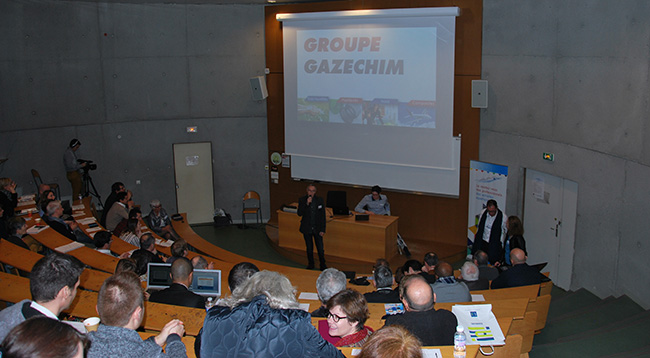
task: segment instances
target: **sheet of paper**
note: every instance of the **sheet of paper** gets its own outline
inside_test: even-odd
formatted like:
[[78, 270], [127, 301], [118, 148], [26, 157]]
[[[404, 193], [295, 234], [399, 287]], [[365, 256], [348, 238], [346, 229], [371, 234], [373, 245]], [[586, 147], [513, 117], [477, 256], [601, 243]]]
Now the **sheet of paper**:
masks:
[[44, 230], [48, 228], [50, 226], [44, 225], [36, 225], [31, 227], [27, 230], [28, 235], [29, 234], [37, 234]]
[[86, 213], [84, 212], [75, 212], [71, 215], [75, 218], [84, 217], [86, 216]]
[[33, 200], [30, 200], [26, 201], [18, 201], [17, 205], [18, 207], [32, 205], [36, 205], [36, 202]]
[[404, 313], [404, 307], [402, 303], [387, 303], [389, 304], [385, 304], [385, 311], [387, 315], [392, 315]]
[[27, 209], [23, 209], [19, 212], [22, 214], [35, 213], [38, 211], [36, 208], [28, 208]]
[[102, 228], [100, 227], [95, 227], [93, 228], [89, 228], [84, 231], [87, 233], [91, 233], [96, 232], [102, 230]]
[[94, 223], [96, 223], [97, 220], [93, 217], [86, 217], [88, 218], [84, 218], [76, 221], [79, 222], [77, 223], [84, 225], [88, 225]]
[[85, 209], [85, 206], [82, 204], [78, 204], [76, 205], [72, 205], [71, 207], [74, 211], [83, 210]]
[[481, 294], [471, 294], [472, 302], [484, 302], [485, 300], [484, 296]]
[[359, 348], [353, 348], [351, 351], [351, 355], [353, 356], [357, 356], [361, 353], [361, 349]]
[[443, 358], [442, 354], [440, 350], [441, 349], [427, 349], [423, 348], [422, 351], [422, 357], [425, 358]]
[[18, 198], [18, 201], [34, 201], [35, 199], [35, 194], [30, 194], [28, 195], [23, 195]]
[[168, 247], [172, 246], [173, 242], [172, 240], [162, 241], [164, 240], [156, 239], [155, 241], [157, 246], [158, 245], [164, 247]]
[[310, 304], [306, 303], [300, 303], [300, 309], [306, 311], [306, 312], [310, 312]]
[[55, 250], [61, 253], [66, 253], [84, 246], [84, 245], [78, 242], [71, 242], [71, 243], [55, 248]]
[[319, 300], [317, 293], [307, 292], [301, 292], [298, 298], [298, 299], [307, 300]]

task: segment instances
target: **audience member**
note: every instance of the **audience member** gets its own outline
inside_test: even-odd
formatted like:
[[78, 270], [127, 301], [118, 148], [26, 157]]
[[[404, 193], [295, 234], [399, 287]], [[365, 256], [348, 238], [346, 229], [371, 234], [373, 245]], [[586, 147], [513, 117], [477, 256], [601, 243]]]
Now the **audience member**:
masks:
[[5, 239], [13, 244], [28, 250], [30, 249], [28, 245], [22, 240], [22, 236], [26, 234], [27, 228], [25, 219], [19, 216], [15, 216], [7, 220], [7, 225], [8, 235], [3, 239]]
[[228, 283], [230, 291], [233, 292], [236, 288], [240, 286], [248, 280], [251, 276], [259, 271], [257, 266], [249, 262], [242, 262], [233, 266], [229, 273], [228, 278]]
[[146, 250], [142, 249], [138, 249], [131, 254], [131, 258], [135, 260], [136, 264], [136, 274], [140, 277], [141, 281], [147, 281], [147, 276], [148, 264], [153, 260], [155, 256], [150, 252]]
[[84, 358], [87, 341], [86, 337], [70, 325], [47, 317], [33, 317], [21, 323], [12, 329], [1, 344], [0, 357], [5, 358]]
[[369, 311], [367, 303], [363, 295], [354, 290], [346, 289], [333, 296], [327, 303], [327, 307], [328, 311], [327, 320], [319, 322], [319, 329], [321, 332], [320, 323], [323, 322], [328, 329], [327, 334], [332, 337], [341, 337], [334, 345], [337, 347], [361, 347], [368, 339], [374, 330], [369, 327], [364, 325], [369, 316]]
[[71, 240], [93, 245], [93, 240], [82, 231], [74, 220], [63, 220], [62, 217], [64, 209], [63, 208], [60, 201], [55, 200], [48, 203], [46, 209], [46, 215], [43, 219], [52, 229]]
[[436, 266], [439, 260], [437, 254], [430, 252], [424, 255], [423, 264], [421, 275], [431, 284], [435, 283], [436, 279], [434, 272]]
[[46, 206], [50, 201], [56, 200], [56, 198], [55, 193], [51, 190], [46, 190], [40, 195], [39, 200], [37, 203], [37, 208], [41, 217], [45, 216]]
[[347, 281], [344, 273], [334, 268], [328, 268], [323, 270], [317, 279], [316, 283], [318, 296], [321, 302], [321, 306], [310, 314], [313, 317], [327, 317], [328, 311], [326, 307], [327, 301], [333, 296], [346, 288]]
[[369, 303], [399, 303], [400, 300], [398, 291], [391, 289], [394, 282], [393, 276], [390, 267], [382, 265], [376, 267], [373, 273], [373, 284], [376, 289], [376, 291], [365, 293], [364, 296]]
[[374, 333], [363, 346], [361, 352], [356, 358], [422, 358], [422, 353], [421, 344], [417, 337], [410, 333], [406, 328], [397, 325], [395, 326], [385, 326]]
[[[45, 192], [47, 191], [51, 191], [51, 187], [48, 184], [42, 183], [38, 185], [38, 192], [36, 196], [35, 197], [35, 201], [38, 202], [43, 197]], [[56, 199], [55, 197], [53, 200]]]
[[205, 308], [205, 302], [203, 297], [194, 293], [189, 290], [193, 279], [193, 268], [191, 263], [187, 258], [179, 257], [171, 264], [171, 272], [172, 284], [168, 288], [158, 291], [152, 293], [149, 301], [154, 302], [188, 307], [201, 308]]
[[126, 226], [119, 237], [124, 241], [140, 249], [140, 236], [142, 236], [140, 220], [133, 218], [129, 218], [126, 222]]
[[6, 219], [14, 216], [14, 211], [17, 206], [18, 200], [16, 190], [16, 183], [12, 179], [8, 178], [0, 178], [0, 206], [4, 211], [2, 218], [6, 220]]
[[178, 258], [182, 257], [186, 257], [188, 253], [188, 244], [185, 240], [181, 239], [179, 239], [172, 244], [171, 249], [171, 254], [172, 256], [167, 259], [166, 262], [168, 263], [172, 263]]
[[158, 235], [168, 240], [176, 240], [180, 238], [171, 225], [171, 221], [165, 210], [162, 206], [159, 200], [152, 200], [150, 203], [151, 211], [148, 216], [145, 217], [145, 221], [148, 227]]
[[461, 268], [461, 275], [460, 279], [464, 282], [470, 291], [479, 290], [485, 290], [489, 289], [489, 281], [486, 279], [479, 279], [479, 271], [478, 267], [474, 263], [470, 261], [466, 261]]
[[[140, 246], [141, 250], [145, 250], [151, 253], [151, 262], [158, 263], [164, 263], [165, 261], [164, 257], [159, 253], [155, 247], [155, 239], [152, 235], [147, 233], [142, 235], [140, 239]], [[140, 250], [135, 250], [138, 251]]]
[[435, 302], [471, 302], [471, 295], [466, 284], [455, 279], [453, 269], [451, 265], [445, 261], [441, 261], [436, 265], [435, 272], [437, 279], [436, 281], [432, 286], [433, 291], [437, 297]]
[[107, 198], [103, 206], [103, 210], [102, 215], [100, 220], [100, 224], [106, 228], [106, 219], [108, 212], [112, 207], [117, 200], [117, 194], [121, 192], [126, 192], [126, 189], [123, 183], [119, 182], [114, 182], [111, 187], [111, 193]]
[[477, 230], [472, 247], [473, 254], [480, 250], [485, 251], [488, 255], [488, 261], [494, 265], [501, 257], [506, 231], [506, 219], [502, 211], [498, 209], [497, 201], [491, 199], [486, 202], [486, 208], [481, 212], [477, 226]]
[[120, 221], [120, 222], [115, 228], [112, 233], [119, 238], [127, 228], [128, 224], [128, 220], [133, 219], [137, 219], [139, 223], [139, 221], [142, 217], [140, 208], [136, 207], [134, 207], [130, 209], [128, 219], [124, 219]]
[[118, 274], [124, 272], [132, 272], [136, 274], [137, 274], [137, 263], [135, 259], [131, 258], [123, 258], [118, 261], [114, 274]]
[[417, 337], [426, 346], [449, 345], [453, 345], [453, 336], [456, 331], [457, 321], [456, 317], [449, 311], [443, 309], [435, 310], [434, 307], [436, 296], [433, 292], [431, 287], [421, 275], [409, 275], [404, 278], [400, 286], [400, 295], [406, 312], [402, 314], [387, 316], [385, 326], [400, 325], [404, 327]]
[[111, 231], [115, 229], [118, 224], [123, 220], [129, 218], [129, 211], [131, 208], [129, 205], [130, 197], [129, 192], [121, 192], [116, 195], [117, 200], [109, 210], [106, 216], [106, 229]]
[[194, 257], [193, 257], [191, 261], [194, 268], [195, 269], [214, 269], [214, 262], [212, 262], [208, 263], [206, 259], [202, 256], [198, 255]]
[[489, 281], [496, 279], [499, 275], [499, 270], [495, 267], [488, 266], [488, 256], [483, 250], [478, 250], [473, 256], [473, 262], [478, 266], [479, 270], [479, 279], [485, 279]]
[[53, 253], [38, 260], [32, 269], [30, 276], [30, 289], [32, 300], [23, 300], [5, 309], [0, 312], [0, 341], [2, 341], [11, 329], [27, 319], [37, 316], [44, 316], [54, 319], [58, 319], [58, 315], [71, 304], [76, 294], [79, 283], [79, 278], [84, 266], [78, 259], [68, 255]]
[[111, 244], [113, 240], [113, 235], [109, 231], [103, 230], [95, 233], [93, 239], [96, 250], [102, 253], [113, 256], [110, 249]]
[[299, 305], [295, 297], [295, 289], [286, 277], [276, 272], [260, 271], [255, 274], [223, 301], [224, 306], [215, 306], [207, 312], [201, 335], [200, 356], [205, 358], [231, 356], [235, 350], [239, 357], [344, 357], [340, 351], [323, 339], [311, 323], [310, 314], [298, 309]]
[[419, 261], [414, 259], [409, 259], [411, 260], [406, 261], [404, 265], [402, 266], [404, 271], [404, 275], [408, 275], [421, 274], [423, 265]]
[[[97, 330], [87, 334], [91, 344], [87, 356], [88, 358], [119, 357], [187, 357], [185, 346], [181, 340], [185, 330], [182, 322], [175, 319], [166, 324], [157, 336], [142, 340], [136, 330], [142, 322], [144, 315], [144, 300], [141, 285], [136, 275], [127, 272], [111, 276], [103, 283], [98, 295], [97, 308], [101, 321]], [[161, 350], [165, 345], [165, 353]]]
[[7, 226], [7, 218], [4, 217], [4, 210], [0, 205], [0, 238], [3, 238], [9, 236], [9, 234]]
[[527, 257], [527, 254], [525, 240], [523, 236], [524, 231], [522, 221], [516, 216], [509, 216], [506, 222], [506, 226], [507, 230], [506, 238], [504, 244], [504, 249], [502, 255], [502, 262], [509, 266], [513, 264], [510, 260], [510, 251], [513, 249], [518, 248], [524, 251], [524, 253]]
[[541, 282], [541, 274], [537, 268], [529, 266], [526, 262], [527, 258], [523, 250], [517, 248], [510, 251], [510, 259], [513, 266], [509, 269], [500, 274], [498, 278], [494, 279], [491, 284], [492, 289], [540, 284]]

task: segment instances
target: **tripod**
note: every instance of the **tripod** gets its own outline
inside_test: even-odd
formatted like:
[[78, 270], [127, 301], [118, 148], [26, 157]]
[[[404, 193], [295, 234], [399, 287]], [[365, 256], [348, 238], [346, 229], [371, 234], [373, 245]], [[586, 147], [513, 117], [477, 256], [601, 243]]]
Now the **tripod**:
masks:
[[91, 195], [97, 198], [98, 201], [100, 206], [102, 205], [101, 202], [101, 198], [93, 182], [92, 178], [89, 174], [89, 170], [84, 170], [82, 175], [83, 183], [82, 197], [86, 197]]

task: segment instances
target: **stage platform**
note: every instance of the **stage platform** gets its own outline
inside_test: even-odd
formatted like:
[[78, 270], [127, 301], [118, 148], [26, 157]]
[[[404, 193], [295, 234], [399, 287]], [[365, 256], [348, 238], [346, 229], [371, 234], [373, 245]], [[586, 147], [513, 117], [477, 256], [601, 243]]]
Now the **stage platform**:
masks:
[[[443, 243], [419, 239], [404, 237], [406, 243], [411, 254], [411, 258], [421, 261], [426, 253], [431, 251], [436, 252], [440, 258], [453, 264], [458, 262], [464, 259], [466, 255], [466, 246]], [[372, 272], [372, 263], [345, 258], [336, 256], [336, 253], [328, 252], [326, 238], [324, 242], [327, 266], [346, 271], [354, 271], [362, 275], [370, 275]], [[307, 265], [307, 260], [305, 250], [289, 249], [279, 247], [279, 231], [277, 222], [268, 222], [266, 226], [266, 233], [269, 239], [271, 246], [281, 255], [290, 260]], [[409, 259], [405, 256], [397, 254], [392, 257], [387, 258], [393, 270], [402, 265]], [[316, 265], [318, 268], [318, 259], [315, 255]]]

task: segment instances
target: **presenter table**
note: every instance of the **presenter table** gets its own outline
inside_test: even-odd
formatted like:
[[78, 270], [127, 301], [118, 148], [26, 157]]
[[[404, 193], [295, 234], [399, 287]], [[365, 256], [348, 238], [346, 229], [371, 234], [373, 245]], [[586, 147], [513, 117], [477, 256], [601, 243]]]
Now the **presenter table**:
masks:
[[[398, 226], [398, 216], [389, 216], [369, 215], [369, 221], [355, 221], [354, 216], [336, 216], [327, 218], [326, 233], [324, 237], [324, 248], [327, 255], [373, 263], [379, 258], [390, 259], [397, 254], [397, 246], [396, 242]], [[290, 213], [278, 210], [279, 226], [279, 246], [288, 249], [306, 250], [303, 235], [299, 231], [301, 217], [294, 213]]]

